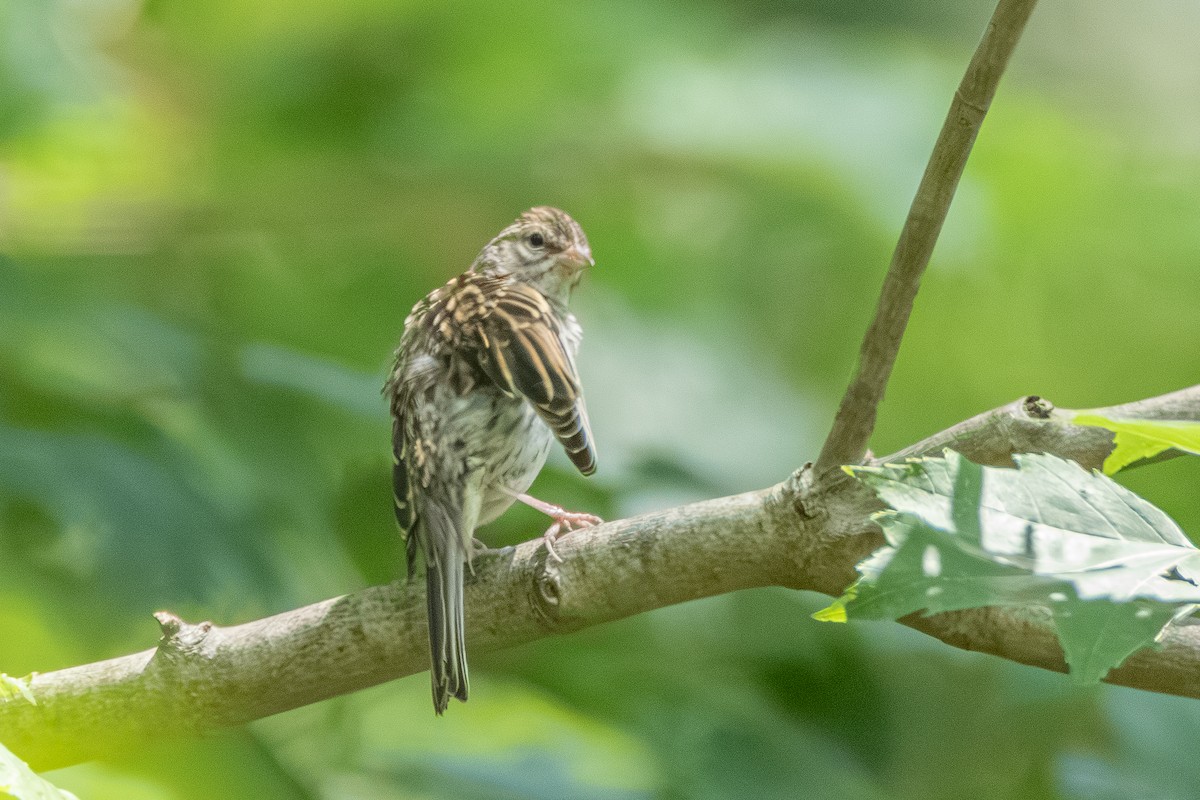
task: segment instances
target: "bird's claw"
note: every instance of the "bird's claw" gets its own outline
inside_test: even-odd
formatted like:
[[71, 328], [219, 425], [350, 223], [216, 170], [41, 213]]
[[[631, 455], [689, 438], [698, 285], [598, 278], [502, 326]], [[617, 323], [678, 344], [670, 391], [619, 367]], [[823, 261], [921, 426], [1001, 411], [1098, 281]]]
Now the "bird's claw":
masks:
[[555, 512], [551, 514], [554, 522], [543, 534], [543, 540], [549, 555], [556, 561], [562, 564], [563, 560], [554, 549], [554, 543], [560, 536], [577, 529], [601, 524], [603, 520], [596, 515], [578, 512], [569, 512], [557, 507]]

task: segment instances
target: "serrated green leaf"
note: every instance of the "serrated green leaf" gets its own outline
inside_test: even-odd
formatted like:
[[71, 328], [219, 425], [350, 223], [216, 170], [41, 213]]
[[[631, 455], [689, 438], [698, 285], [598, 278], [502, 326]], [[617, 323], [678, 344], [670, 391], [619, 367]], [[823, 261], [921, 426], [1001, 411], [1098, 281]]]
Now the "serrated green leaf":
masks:
[[862, 579], [830, 608], [857, 618], [894, 618], [921, 611], [928, 613], [994, 605], [1038, 605], [1050, 607], [1073, 674], [1079, 682], [1095, 682], [1134, 651], [1153, 643], [1173, 617], [1189, 614], [1200, 599], [1200, 552], [1161, 510], [1098, 473], [1089, 473], [1074, 463], [1046, 455], [1018, 455], [1016, 470], [982, 467], [949, 450], [944, 458], [927, 458], [878, 467], [855, 468], [852, 472], [894, 509], [876, 516], [888, 543], [858, 565]]
[[875, 491], [879, 498], [896, 510], [910, 512], [942, 530], [958, 530], [953, 518], [952, 501], [959, 470], [979, 471], [985, 484], [980, 491], [980, 519], [999, 550], [1023, 550], [1027, 524], [1039, 530], [1077, 532], [1110, 539], [1166, 543], [1192, 548], [1190, 540], [1163, 511], [1116, 483], [1088, 472], [1074, 462], [1043, 454], [1016, 455], [1018, 470], [977, 467], [954, 451], [946, 451], [946, 458], [913, 459], [901, 464], [854, 468], [852, 473]]
[[1185, 420], [1117, 420], [1094, 414], [1078, 414], [1072, 420], [1075, 424], [1101, 427], [1114, 432], [1114, 448], [1103, 464], [1104, 474], [1111, 475], [1136, 462], [1151, 458], [1167, 450], [1172, 449], [1200, 456], [1200, 422]]
[[12, 800], [79, 800], [74, 794], [56, 787], [36, 774], [22, 761], [0, 743], [0, 798], [12, 798]]

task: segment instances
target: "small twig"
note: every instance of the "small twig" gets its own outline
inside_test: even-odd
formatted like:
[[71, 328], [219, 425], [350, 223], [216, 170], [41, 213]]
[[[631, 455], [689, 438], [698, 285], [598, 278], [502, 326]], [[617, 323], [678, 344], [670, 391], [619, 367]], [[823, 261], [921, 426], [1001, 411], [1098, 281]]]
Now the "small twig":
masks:
[[1037, 0], [1000, 0], [983, 38], [954, 97], [895, 248], [874, 317], [861, 346], [856, 373], [843, 398], [830, 433], [815, 464], [818, 476], [839, 465], [859, 462], [863, 458], [924, 271], [928, 263], [975, 140], [1008, 61]]

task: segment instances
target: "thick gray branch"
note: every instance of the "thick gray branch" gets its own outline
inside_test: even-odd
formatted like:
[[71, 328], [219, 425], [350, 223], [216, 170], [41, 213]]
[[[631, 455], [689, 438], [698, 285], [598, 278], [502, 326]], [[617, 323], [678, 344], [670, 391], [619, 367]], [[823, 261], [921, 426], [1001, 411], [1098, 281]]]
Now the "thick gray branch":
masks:
[[875, 423], [877, 411], [894, 365], [924, 270], [928, 264], [968, 158], [1001, 77], [1037, 0], [1001, 0], [956, 92], [904, 224], [887, 273], [875, 315], [861, 345], [856, 373], [843, 397], [832, 428], [815, 466], [819, 475], [840, 465], [858, 463], [864, 454]]
[[[37, 706], [19, 696], [0, 703], [0, 741], [38, 768], [59, 766], [101, 755], [107, 745], [126, 748], [139, 739], [231, 726], [427, 669], [428, 660], [423, 588], [398, 581], [235, 627], [187, 624], [164, 612], [157, 615], [164, 634], [157, 649], [37, 676], [30, 682]], [[564, 563], [549, 561], [539, 539], [476, 561], [476, 575], [467, 588], [467, 637], [473, 653], [503, 648], [689, 600], [754, 587], [773, 585], [838, 594], [854, 577], [854, 565], [881, 543], [881, 535], [869, 518], [880, 504], [853, 479], [813, 483], [808, 468], [775, 487], [619, 521], [568, 535], [556, 546]], [[1070, 412], [1056, 410], [1046, 401], [1026, 398], [959, 424], [903, 451], [904, 455], [940, 452], [947, 444], [990, 463], [1005, 463], [1015, 452], [1046, 451], [1098, 467], [1111, 449], [1111, 437], [1103, 430], [1072, 425]], [[907, 624], [954, 645], [1050, 669], [1064, 670], [1062, 654], [1048, 621], [1036, 613], [989, 609], [905, 620]], [[1110, 682], [1200, 698], [1200, 627], [1180, 626], [1168, 633], [1163, 650], [1138, 653], [1109, 677]], [[1096, 411], [1122, 417], [1200, 419], [1200, 385], [1163, 397]]]

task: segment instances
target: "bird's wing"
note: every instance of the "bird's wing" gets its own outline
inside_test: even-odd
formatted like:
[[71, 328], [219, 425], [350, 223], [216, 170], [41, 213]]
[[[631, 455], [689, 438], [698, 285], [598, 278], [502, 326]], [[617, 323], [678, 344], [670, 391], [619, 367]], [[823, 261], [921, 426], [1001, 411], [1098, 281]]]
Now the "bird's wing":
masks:
[[506, 393], [524, 395], [563, 446], [568, 456], [583, 475], [591, 475], [596, 469], [596, 455], [579, 377], [572, 352], [564, 341], [562, 321], [547, 299], [536, 289], [517, 282], [492, 280], [477, 282], [480, 292], [469, 294], [472, 301], [468, 307], [467, 295], [461, 295], [458, 310], [465, 323], [458, 328], [472, 338], [477, 362], [484, 374]]
[[396, 413], [396, 401], [393, 400], [392, 470], [394, 505], [394, 511], [402, 539], [405, 543], [407, 571], [410, 579], [414, 570], [417, 557], [417, 538], [412, 534], [417, 521], [413, 482], [416, 477], [410, 468], [413, 456], [403, 417]]
[[405, 331], [395, 355], [395, 362], [383, 389], [392, 416], [392, 468], [394, 511], [402, 539], [405, 543], [408, 576], [412, 578], [418, 555], [418, 541], [414, 534], [419, 518], [415, 497], [424, 473], [428, 471], [428, 449], [421, 446], [414, 406], [414, 393], [426, 384], [434, 372], [434, 361], [420, 346], [416, 331], [431, 313], [432, 295], [418, 302], [405, 321]]

